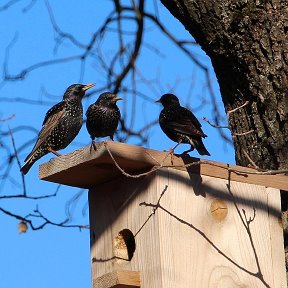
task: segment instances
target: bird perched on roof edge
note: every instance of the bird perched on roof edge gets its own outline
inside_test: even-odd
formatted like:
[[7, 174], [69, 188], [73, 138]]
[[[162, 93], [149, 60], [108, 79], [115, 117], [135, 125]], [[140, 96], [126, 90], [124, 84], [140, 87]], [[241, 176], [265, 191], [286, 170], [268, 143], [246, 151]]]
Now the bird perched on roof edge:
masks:
[[87, 110], [86, 114], [87, 118], [86, 125], [87, 130], [92, 140], [91, 149], [93, 145], [94, 150], [96, 150], [94, 139], [102, 137], [110, 136], [111, 140], [113, 140], [113, 136], [117, 128], [119, 121], [121, 117], [120, 111], [116, 103], [118, 101], [123, 99], [119, 97], [115, 94], [109, 92], [105, 92], [100, 95], [96, 102], [90, 105]]
[[89, 84], [85, 85], [79, 84], [70, 85], [65, 92], [62, 101], [58, 103], [48, 110], [42, 125], [42, 128], [38, 135], [38, 138], [30, 154], [26, 157], [24, 166], [19, 170], [25, 175], [36, 161], [50, 152], [58, 156], [61, 155], [55, 151], [66, 148], [70, 144], [80, 131], [83, 121], [83, 114], [82, 99], [84, 96], [86, 91], [96, 85], [94, 84]]
[[192, 145], [190, 149], [184, 152], [186, 154], [196, 149], [200, 155], [206, 155], [210, 156], [210, 154], [203, 144], [202, 139], [208, 136], [202, 131], [200, 122], [198, 120], [190, 110], [181, 106], [179, 100], [175, 95], [171, 94], [164, 94], [160, 99], [156, 101], [161, 103], [164, 107], [159, 116], [159, 123], [161, 128], [166, 135], [172, 140], [178, 143], [178, 144], [183, 143]]

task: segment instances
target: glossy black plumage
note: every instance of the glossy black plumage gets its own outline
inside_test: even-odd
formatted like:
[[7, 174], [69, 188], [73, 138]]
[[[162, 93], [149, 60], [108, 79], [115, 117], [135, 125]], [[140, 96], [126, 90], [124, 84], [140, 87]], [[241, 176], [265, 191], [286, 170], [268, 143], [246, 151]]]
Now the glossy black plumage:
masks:
[[94, 148], [95, 149], [94, 143], [94, 139], [97, 138], [109, 136], [113, 141], [113, 136], [116, 130], [121, 116], [120, 111], [116, 103], [118, 100], [122, 100], [122, 98], [116, 97], [118, 96], [110, 92], [106, 92], [101, 94], [95, 103], [90, 105], [87, 110], [86, 114], [87, 118], [86, 124], [87, 130], [91, 137]]
[[81, 128], [83, 121], [83, 113], [82, 100], [86, 90], [92, 88], [94, 84], [83, 85], [79, 84], [73, 84], [67, 88], [62, 101], [55, 105], [50, 109], [48, 111], [43, 122], [41, 131], [39, 132], [37, 141], [30, 154], [26, 157], [24, 166], [21, 169], [22, 174], [26, 174], [34, 163], [40, 158], [50, 152], [59, 155], [56, 151], [66, 148], [78, 134]]
[[187, 153], [196, 149], [200, 155], [210, 155], [210, 154], [205, 147], [201, 139], [208, 136], [202, 131], [200, 122], [198, 120], [191, 111], [185, 108], [180, 105], [179, 100], [175, 95], [171, 94], [165, 94], [156, 102], [160, 102], [164, 107], [159, 116], [159, 123], [161, 128], [166, 135], [172, 140], [178, 143], [183, 143], [190, 144], [191, 148], [183, 153]]

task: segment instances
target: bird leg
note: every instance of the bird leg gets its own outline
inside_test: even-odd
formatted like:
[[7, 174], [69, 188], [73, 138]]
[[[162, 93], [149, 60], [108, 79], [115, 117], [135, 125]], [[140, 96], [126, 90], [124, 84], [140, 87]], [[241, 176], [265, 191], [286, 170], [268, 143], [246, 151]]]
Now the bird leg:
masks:
[[177, 143], [174, 147], [169, 150], [170, 152], [170, 153], [174, 154], [175, 149], [180, 145], [182, 141], [178, 142], [180, 143]]
[[90, 147], [90, 154], [92, 151], [92, 146], [95, 152], [97, 149], [96, 144], [94, 140], [92, 140]]
[[188, 137], [186, 135], [186, 137], [188, 140], [191, 146], [190, 149], [187, 150], [182, 153], [182, 155], [186, 155], [190, 152], [194, 150], [194, 144], [192, 140]]
[[178, 147], [178, 145], [182, 143], [180, 142], [178, 143], [173, 147], [168, 150], [164, 150], [164, 152], [169, 152], [170, 154], [174, 154], [174, 150]]
[[57, 156], [57, 157], [62, 156], [61, 154], [49, 147], [48, 150], [50, 152]]

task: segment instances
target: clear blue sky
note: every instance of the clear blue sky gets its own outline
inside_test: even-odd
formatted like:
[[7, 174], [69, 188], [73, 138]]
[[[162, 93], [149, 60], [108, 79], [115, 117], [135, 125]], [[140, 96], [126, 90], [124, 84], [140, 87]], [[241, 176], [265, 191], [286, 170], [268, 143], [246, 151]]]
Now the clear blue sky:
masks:
[[[89, 248], [89, 231], [54, 227], [48, 226], [42, 230], [19, 235], [17, 231], [17, 220], [0, 214], [1, 243], [0, 248], [0, 287], [46, 288], [57, 287], [90, 287], [91, 283]], [[140, 84], [142, 91], [150, 97], [150, 101], [141, 99], [137, 103], [135, 127], [139, 127], [158, 116], [161, 108], [151, 101], [158, 99], [163, 93], [173, 91], [180, 99], [183, 105], [189, 105], [194, 111], [199, 120], [204, 116], [212, 120], [212, 107], [204, 77], [203, 72], [154, 27], [151, 22], [146, 22], [147, 32], [144, 39], [146, 47], [141, 50], [141, 56], [137, 62], [146, 78], [155, 80], [155, 88], [149, 90], [146, 85]], [[105, 77], [97, 60], [91, 60], [87, 62], [84, 76], [80, 78], [80, 64], [76, 61], [69, 63], [41, 68], [31, 72], [23, 81], [8, 82], [0, 86], [0, 98], [14, 99], [18, 97], [34, 100], [41, 99], [49, 105], [38, 105], [1, 101], [0, 120], [12, 114], [16, 115], [11, 121], [0, 124], [1, 131], [7, 131], [7, 124], [12, 128], [22, 125], [32, 125], [35, 131], [14, 132], [17, 148], [26, 140], [35, 136], [36, 131], [40, 130], [44, 115], [51, 105], [59, 102], [68, 85], [79, 82], [86, 83], [96, 82], [98, 87], [104, 83]], [[10, 50], [8, 72], [14, 74], [36, 63], [78, 53], [77, 49], [68, 41], [64, 41], [55, 54], [53, 49], [55, 48], [54, 35], [45, 1], [37, 1], [27, 13], [22, 11], [31, 1], [17, 1], [12, 7], [0, 13], [0, 29], [1, 37], [0, 54], [1, 66], [3, 65], [6, 47], [13, 39], [17, 39]], [[63, 31], [72, 33], [86, 44], [95, 30], [103, 23], [103, 19], [111, 9], [111, 0], [85, 1], [65, 0], [63, 1], [50, 1], [58, 25]], [[234, 163], [234, 151], [232, 146], [223, 141], [217, 130], [201, 120], [205, 133], [209, 136], [204, 142], [211, 155], [210, 159], [222, 162]], [[59, 221], [65, 219], [67, 203], [80, 189], [61, 186], [58, 197], [39, 202], [39, 209], [52, 220]], [[27, 189], [31, 195], [40, 195], [54, 192], [57, 188], [56, 184], [44, 182], [38, 179], [38, 165], [49, 160], [53, 155], [47, 155], [37, 162], [26, 177]], [[158, 3], [160, 19], [178, 38], [191, 39], [189, 35], [178, 21]], [[87, 195], [86, 191], [82, 191], [80, 198], [73, 207], [71, 224], [88, 224]], [[18, 200], [0, 200], [0, 206], [24, 216], [36, 209], [37, 202]], [[165, 136], [157, 125], [149, 133], [149, 148], [162, 150], [168, 149], [175, 144]], [[217, 102], [224, 116], [223, 106], [219, 94], [217, 82], [207, 56], [196, 45], [195, 52], [198, 58], [210, 68], [211, 82], [217, 95]], [[84, 126], [72, 144], [61, 153], [68, 153], [91, 142]], [[22, 192], [18, 183], [1, 182], [0, 195], [9, 195]], [[116, 35], [111, 33], [108, 39], [102, 40], [107, 55], [112, 52]], [[18, 167], [15, 164], [10, 174], [21, 184], [21, 180]], [[97, 98], [96, 94], [90, 99], [84, 99], [83, 103], [84, 109]], [[22, 163], [32, 147], [33, 143], [19, 156]], [[160, 58], [148, 48], [152, 43], [161, 53]], [[126, 99], [128, 106], [131, 101], [128, 95], [118, 95]], [[199, 107], [203, 98], [207, 100], [205, 107]], [[1, 161], [6, 154], [0, 149]], [[11, 147], [11, 141], [6, 138], [5, 143]], [[1, 1], [0, 7], [4, 4], [8, 1]], [[197, 152], [190, 155], [198, 157]], [[119, 106], [123, 111], [123, 102]], [[129, 143], [138, 143], [132, 139]], [[176, 151], [181, 152], [186, 146]], [[43, 91], [48, 92], [48, 96]]]

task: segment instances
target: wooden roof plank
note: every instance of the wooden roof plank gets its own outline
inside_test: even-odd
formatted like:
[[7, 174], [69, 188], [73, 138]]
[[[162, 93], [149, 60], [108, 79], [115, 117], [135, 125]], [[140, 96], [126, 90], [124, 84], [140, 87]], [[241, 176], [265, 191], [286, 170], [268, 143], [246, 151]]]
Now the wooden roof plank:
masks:
[[[202, 160], [188, 156], [171, 155], [167, 152], [164, 152], [133, 145], [110, 141], [97, 143], [97, 151], [91, 150], [89, 145], [66, 155], [54, 158], [40, 166], [39, 175], [40, 179], [72, 186], [86, 188], [91, 188], [98, 184], [106, 182], [116, 178], [126, 173], [133, 175], [150, 171], [156, 167], [171, 167], [180, 170], [186, 170], [189, 172], [224, 179], [270, 187], [288, 191], [288, 176], [279, 174], [273, 175], [269, 175], [253, 174], [254, 173], [260, 173], [255, 169], [206, 160]], [[117, 162], [119, 167], [115, 166]]]

